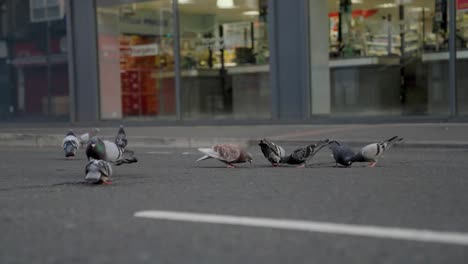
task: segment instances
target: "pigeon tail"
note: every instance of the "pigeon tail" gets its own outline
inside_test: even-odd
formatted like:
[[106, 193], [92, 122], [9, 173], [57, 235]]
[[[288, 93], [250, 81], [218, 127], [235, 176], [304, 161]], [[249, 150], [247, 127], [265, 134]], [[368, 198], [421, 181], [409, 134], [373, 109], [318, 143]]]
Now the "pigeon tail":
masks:
[[219, 159], [221, 158], [218, 152], [215, 151], [211, 148], [198, 148], [198, 150], [207, 156], [209, 156], [211, 158]]
[[387, 150], [389, 148], [395, 144], [400, 142], [403, 141], [403, 138], [396, 136], [393, 137], [382, 142], [382, 144], [384, 144]]
[[76, 136], [73, 130], [71, 129], [69, 129], [65, 136], [75, 136], [76, 138]]
[[119, 129], [115, 138], [115, 144], [121, 148], [125, 148], [127, 146], [128, 142], [125, 131], [123, 125], [120, 125]]
[[201, 160], [211, 159], [211, 157], [207, 155], [205, 155], [200, 158], [196, 160], [196, 162], [203, 161]]

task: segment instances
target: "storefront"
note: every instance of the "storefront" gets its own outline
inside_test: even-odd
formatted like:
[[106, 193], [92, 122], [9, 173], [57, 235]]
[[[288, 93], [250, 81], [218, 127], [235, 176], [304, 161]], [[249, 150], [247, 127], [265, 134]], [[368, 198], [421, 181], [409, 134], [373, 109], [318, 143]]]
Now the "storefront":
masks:
[[24, 117], [83, 122], [105, 120], [133, 120], [140, 122], [167, 120], [227, 120], [271, 120], [307, 122], [316, 118], [391, 116], [403, 119], [407, 116], [454, 117], [468, 114], [468, 50], [468, 1], [462, 0], [307, 0], [299, 1], [263, 0], [0, 0], [0, 120], [15, 120]]

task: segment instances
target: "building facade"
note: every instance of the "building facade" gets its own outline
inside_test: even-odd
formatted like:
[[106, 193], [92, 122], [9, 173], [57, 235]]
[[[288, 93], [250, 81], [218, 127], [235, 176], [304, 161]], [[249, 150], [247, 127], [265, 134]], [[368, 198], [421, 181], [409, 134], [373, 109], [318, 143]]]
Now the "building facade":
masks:
[[0, 0], [0, 121], [60, 121], [83, 122], [106, 120], [134, 120], [144, 122], [159, 120], [286, 120], [302, 120], [306, 122], [316, 118], [395, 117], [404, 119], [410, 116], [456, 117], [468, 115], [468, 21], [468, 1], [462, 0], [307, 0], [293, 1], [271, 0]]

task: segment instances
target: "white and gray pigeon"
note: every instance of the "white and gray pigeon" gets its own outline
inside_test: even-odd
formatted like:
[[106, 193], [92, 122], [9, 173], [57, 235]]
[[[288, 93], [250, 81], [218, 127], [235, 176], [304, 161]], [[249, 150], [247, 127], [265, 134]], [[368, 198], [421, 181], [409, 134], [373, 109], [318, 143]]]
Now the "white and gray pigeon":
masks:
[[97, 184], [103, 183], [104, 184], [110, 184], [110, 178], [112, 175], [112, 169], [111, 164], [103, 160], [91, 160], [87, 165], [85, 171], [86, 174], [85, 179], [87, 182]]
[[98, 128], [93, 128], [92, 130], [88, 132], [81, 135], [80, 136], [79, 138], [81, 146], [83, 146], [87, 145], [90, 139], [96, 136], [100, 131], [100, 129]]
[[351, 166], [353, 158], [354, 157], [356, 153], [348, 146], [341, 143], [337, 141], [331, 141], [329, 145], [331, 146], [329, 147], [332, 151], [333, 158], [335, 159], [336, 165], [337, 166], [339, 164], [345, 167], [347, 167]]
[[311, 144], [305, 147], [302, 147], [295, 150], [288, 156], [285, 157], [281, 159], [280, 163], [284, 164], [296, 165], [300, 168], [304, 168], [307, 162], [320, 150], [324, 147], [329, 144], [329, 140], [325, 139], [314, 144]]
[[75, 156], [80, 145], [80, 141], [79, 140], [76, 136], [72, 129], [70, 129], [65, 136], [62, 142], [62, 145], [65, 153], [65, 157], [69, 159], [73, 159]]
[[232, 144], [217, 144], [210, 148], [199, 148], [197, 149], [205, 155], [198, 159], [197, 162], [200, 161], [213, 158], [218, 160], [226, 164], [227, 164], [227, 168], [235, 168], [234, 163], [243, 163], [247, 162], [252, 163], [252, 157], [250, 153], [249, 153], [243, 148], [238, 145]]
[[127, 146], [128, 142], [125, 131], [123, 125], [120, 125], [118, 132], [115, 138], [115, 144], [121, 148], [125, 148]]
[[403, 141], [403, 138], [396, 136], [378, 143], [374, 143], [367, 145], [360, 150], [357, 154], [352, 157], [352, 162], [369, 162], [369, 167], [375, 167], [378, 160], [383, 154], [395, 144]]
[[286, 155], [285, 149], [266, 139], [262, 139], [258, 145], [259, 145], [263, 154], [268, 161], [275, 167], [279, 166], [280, 164], [281, 159], [285, 157]]
[[118, 166], [124, 164], [136, 163], [139, 160], [135, 156], [133, 151], [121, 148], [113, 142], [101, 139], [97, 137], [93, 137], [90, 141], [86, 150], [86, 154], [89, 160], [102, 160], [116, 164]]

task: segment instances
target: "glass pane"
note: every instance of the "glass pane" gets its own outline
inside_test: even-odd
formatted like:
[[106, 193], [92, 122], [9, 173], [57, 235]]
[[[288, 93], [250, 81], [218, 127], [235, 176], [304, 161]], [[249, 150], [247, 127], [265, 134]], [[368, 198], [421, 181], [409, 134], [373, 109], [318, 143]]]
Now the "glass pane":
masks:
[[466, 74], [468, 71], [468, 1], [461, 0], [457, 0], [457, 90], [458, 110], [459, 114], [464, 115], [468, 115], [468, 75]]
[[269, 84], [269, 57], [267, 13], [267, 1], [259, 0], [228, 1], [224, 0], [193, 0], [189, 1], [179, 1], [182, 81], [182, 115], [184, 119], [219, 118], [236, 118], [240, 119], [257, 118], [271, 118], [270, 108], [271, 94]]
[[141, 1], [130, 4], [120, 4], [121, 1], [103, 1], [97, 0], [98, 33], [100, 74], [101, 118], [106, 119], [140, 117], [174, 118], [176, 113], [175, 104], [174, 60], [173, 23], [173, 17], [170, 0], [160, 1]]
[[[5, 22], [1, 27], [0, 38], [0, 118], [32, 120], [37, 118], [55, 120], [69, 120], [70, 105], [68, 79], [68, 71], [66, 31], [66, 19], [55, 20], [48, 22], [32, 22], [30, 18], [30, 0], [19, 0], [19, 1], [1, 2], [6, 4], [1, 9], [5, 11], [0, 13], [0, 21]], [[2, 45], [6, 52], [6, 56], [1, 56]]]
[[448, 95], [447, 63], [439, 60], [440, 56], [448, 56], [447, 23], [447, 6], [438, 0], [422, 1], [346, 0], [330, 0], [326, 1], [310, 0], [310, 14], [311, 32], [310, 32], [312, 100], [312, 114], [355, 115], [434, 115], [445, 114], [449, 112]]

